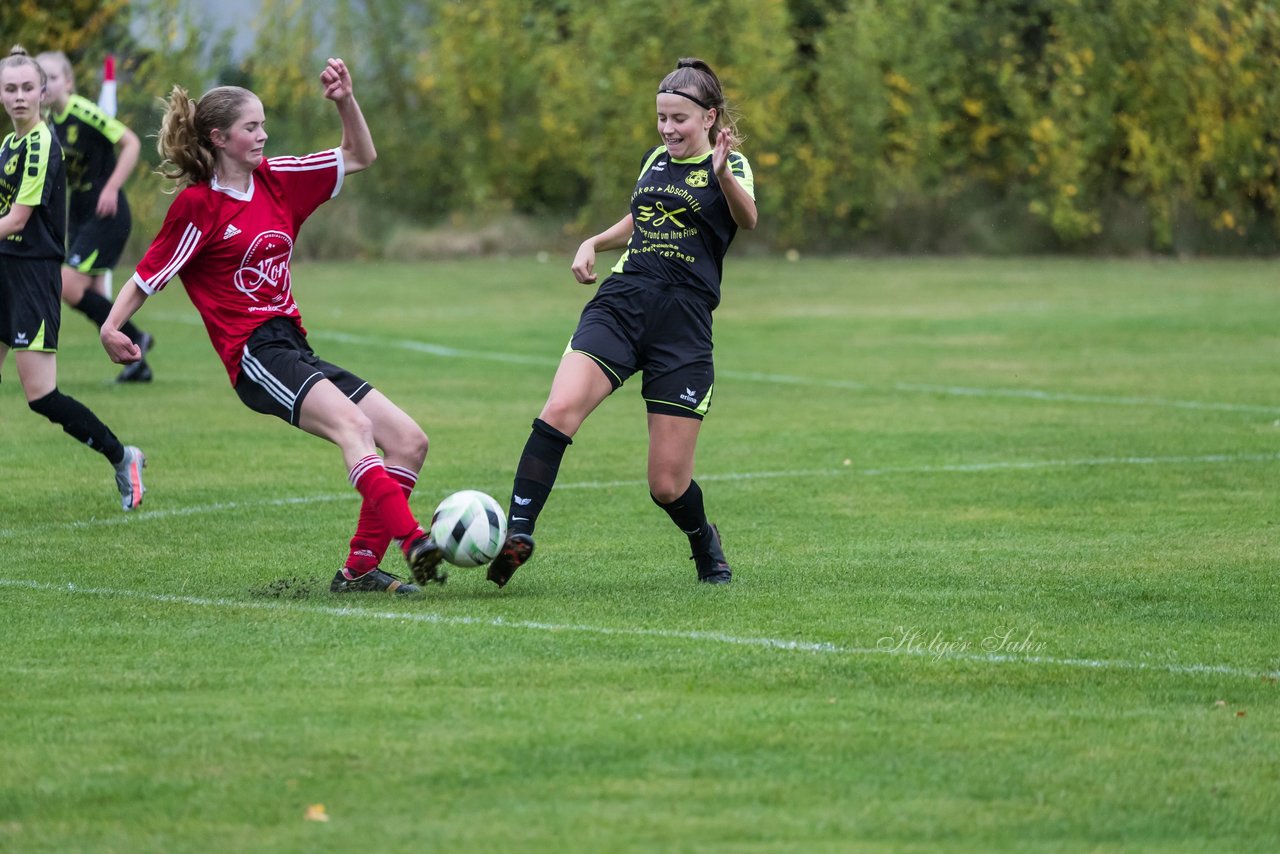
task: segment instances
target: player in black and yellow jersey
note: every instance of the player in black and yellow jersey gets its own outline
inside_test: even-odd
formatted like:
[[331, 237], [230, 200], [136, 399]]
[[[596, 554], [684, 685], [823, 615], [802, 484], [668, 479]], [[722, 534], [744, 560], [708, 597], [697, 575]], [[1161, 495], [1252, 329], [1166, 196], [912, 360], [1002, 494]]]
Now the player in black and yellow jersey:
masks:
[[710, 407], [714, 382], [712, 351], [712, 312], [719, 303], [723, 259], [739, 227], [753, 230], [757, 222], [753, 177], [747, 159], [734, 148], [738, 141], [734, 119], [727, 110], [720, 82], [710, 67], [699, 59], [682, 59], [657, 87], [657, 127], [662, 143], [645, 154], [627, 216], [581, 244], [571, 268], [578, 283], [594, 284], [597, 251], [625, 248], [625, 252], [584, 309], [552, 383], [549, 397], [534, 425], [516, 470], [508, 519], [509, 535], [502, 551], [489, 567], [488, 578], [502, 587], [534, 551], [533, 528], [553, 486], [564, 451], [587, 416], [634, 373], [642, 372], [649, 432], [648, 483], [652, 498], [688, 537], [700, 582], [723, 584], [733, 577], [716, 527], [707, 521], [701, 490], [692, 476], [700, 423]]
[[[132, 130], [74, 91], [73, 68], [62, 52], [44, 52], [36, 57], [46, 75], [47, 85], [44, 102], [50, 113], [49, 120], [62, 145], [67, 171], [69, 205], [67, 258], [62, 269], [62, 297], [66, 304], [87, 316], [100, 328], [113, 307], [106, 288], [105, 275], [118, 263], [131, 231], [131, 214], [123, 186], [137, 162], [141, 143]], [[123, 330], [143, 352], [143, 360], [124, 366], [117, 382], [150, 382], [153, 373], [145, 357], [154, 342], [152, 337], [129, 322]]]
[[[17, 46], [9, 56], [0, 61], [0, 98], [15, 130], [0, 142], [0, 367], [12, 348], [19, 377], [29, 407], [107, 458], [114, 468], [123, 509], [129, 512], [140, 505], [145, 491], [140, 477], [146, 460], [139, 448], [123, 445], [106, 425], [83, 404], [57, 390], [56, 354], [60, 321], [60, 267], [64, 254], [66, 212], [65, 169], [59, 144], [40, 114], [45, 75], [38, 64]], [[39, 483], [26, 484], [38, 495]]]

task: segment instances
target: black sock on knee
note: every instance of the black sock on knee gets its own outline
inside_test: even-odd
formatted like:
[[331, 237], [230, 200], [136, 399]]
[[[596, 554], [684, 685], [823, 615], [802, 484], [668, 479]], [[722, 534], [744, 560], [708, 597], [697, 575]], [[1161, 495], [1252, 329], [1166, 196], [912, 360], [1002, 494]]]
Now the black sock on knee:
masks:
[[113, 304], [102, 295], [92, 290], [86, 290], [81, 299], [73, 308], [85, 315], [100, 328], [107, 320]]
[[73, 398], [55, 389], [46, 396], [29, 402], [30, 409], [63, 428], [64, 432], [102, 454], [114, 465], [118, 465], [124, 458], [124, 447], [108, 427], [89, 409]]
[[[96, 291], [86, 290], [78, 304], [74, 308], [84, 314], [100, 328], [108, 319], [112, 306], [112, 302]], [[130, 321], [124, 324], [121, 329], [134, 343], [138, 342], [141, 336], [140, 330]]]
[[548, 498], [554, 484], [565, 450], [573, 442], [570, 437], [540, 419], [534, 419], [532, 430], [517, 467], [509, 509], [508, 528], [510, 533], [532, 533], [538, 517]]
[[690, 485], [683, 495], [668, 504], [664, 504], [651, 494], [651, 499], [668, 514], [677, 527], [689, 537], [691, 544], [696, 544], [704, 534], [705, 530], [709, 527], [705, 513], [702, 491], [696, 481], [691, 480]]

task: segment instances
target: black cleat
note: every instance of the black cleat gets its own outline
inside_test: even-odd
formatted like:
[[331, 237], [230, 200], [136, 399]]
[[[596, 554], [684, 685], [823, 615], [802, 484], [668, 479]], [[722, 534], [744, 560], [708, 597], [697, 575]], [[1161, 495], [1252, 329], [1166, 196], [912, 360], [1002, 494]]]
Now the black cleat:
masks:
[[690, 556], [696, 563], [699, 582], [710, 584], [729, 584], [732, 579], [732, 571], [723, 552], [718, 528], [713, 524], [708, 524], [709, 530], [703, 533], [701, 547]]
[[400, 595], [413, 595], [422, 592], [416, 586], [402, 582], [395, 576], [376, 568], [352, 579], [347, 577], [342, 570], [338, 571], [330, 585], [330, 591], [336, 593], [359, 592], [385, 592]]
[[151, 382], [153, 377], [152, 372], [146, 361], [146, 355], [152, 348], [154, 344], [154, 338], [148, 333], [143, 332], [136, 343], [141, 351], [141, 358], [137, 362], [126, 365], [116, 379], [116, 383], [142, 383]]
[[506, 584], [517, 569], [530, 558], [534, 550], [534, 542], [530, 534], [516, 533], [508, 535], [499, 554], [490, 564], [487, 574], [487, 579], [495, 583], [501, 588]]
[[126, 366], [121, 372], [115, 381], [117, 383], [147, 383], [151, 382], [153, 378], [153, 374], [148, 364], [144, 361], [140, 361]]
[[441, 571], [439, 567], [443, 557], [441, 549], [427, 534], [422, 534], [411, 543], [405, 554], [414, 578], [417, 583], [423, 585], [430, 583], [444, 584], [448, 577], [446, 572]]

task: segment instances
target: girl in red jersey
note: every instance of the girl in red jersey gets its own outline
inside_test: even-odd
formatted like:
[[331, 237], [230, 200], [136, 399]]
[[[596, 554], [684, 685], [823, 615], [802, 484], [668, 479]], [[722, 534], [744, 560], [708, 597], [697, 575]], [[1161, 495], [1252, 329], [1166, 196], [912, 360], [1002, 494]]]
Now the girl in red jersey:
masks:
[[140, 477], [146, 460], [139, 448], [123, 445], [112, 432], [89, 408], [57, 389], [56, 356], [61, 316], [58, 269], [64, 256], [66, 210], [65, 167], [57, 140], [41, 117], [40, 106], [45, 87], [44, 70], [18, 46], [0, 64], [0, 98], [15, 130], [0, 142], [0, 366], [13, 348], [19, 379], [30, 409], [62, 427], [63, 431], [101, 453], [113, 465], [124, 511], [139, 508], [145, 491]]
[[143, 356], [121, 327], [147, 299], [179, 275], [243, 403], [336, 444], [341, 449], [350, 480], [364, 499], [346, 563], [330, 584], [333, 592], [374, 591], [410, 594], [420, 591], [378, 568], [391, 540], [398, 540], [415, 578], [420, 584], [442, 580], [440, 551], [413, 516], [407, 503], [428, 449], [428, 439], [416, 422], [361, 378], [316, 356], [309, 345], [291, 288], [290, 260], [298, 229], [319, 205], [338, 194], [346, 175], [366, 170], [376, 159], [375, 145], [354, 93], [349, 71], [341, 59], [330, 59], [320, 76], [325, 98], [334, 102], [342, 124], [341, 147], [300, 157], [263, 155], [267, 136], [262, 103], [252, 92], [238, 87], [217, 87], [193, 102], [182, 87], [174, 86], [158, 137], [158, 149], [165, 159], [160, 171], [182, 188], [170, 207], [161, 230], [121, 292], [100, 334], [103, 345], [114, 362], [131, 364]]

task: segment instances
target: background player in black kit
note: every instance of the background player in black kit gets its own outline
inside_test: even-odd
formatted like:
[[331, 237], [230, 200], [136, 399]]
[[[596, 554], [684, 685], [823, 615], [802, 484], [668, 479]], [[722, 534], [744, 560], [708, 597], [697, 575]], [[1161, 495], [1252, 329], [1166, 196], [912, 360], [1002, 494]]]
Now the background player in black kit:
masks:
[[[105, 275], [117, 264], [131, 231], [131, 213], [122, 187], [137, 162], [140, 146], [138, 136], [121, 122], [105, 114], [97, 105], [74, 92], [73, 68], [63, 52], [43, 52], [36, 57], [47, 78], [45, 102], [50, 112], [49, 121], [62, 146], [68, 177], [69, 203], [67, 259], [62, 269], [62, 297], [66, 304], [87, 316], [100, 328], [109, 315], [112, 306], [105, 287]], [[153, 337], [129, 323], [122, 329], [143, 352], [143, 360], [124, 366], [116, 382], [150, 382], [153, 373], [145, 358], [152, 345]]]
[[701, 489], [692, 477], [697, 435], [710, 405], [714, 380], [711, 313], [719, 303], [722, 260], [738, 228], [752, 229], [758, 224], [752, 174], [746, 158], [732, 148], [738, 141], [733, 118], [728, 114], [720, 82], [710, 67], [700, 59], [681, 59], [657, 88], [657, 128], [663, 144], [645, 153], [628, 214], [607, 230], [581, 243], [571, 268], [579, 283], [594, 284], [597, 251], [627, 248], [585, 309], [553, 380], [549, 397], [534, 425], [515, 472], [506, 543], [488, 569], [488, 578], [502, 587], [534, 551], [533, 527], [552, 489], [564, 451], [587, 416], [634, 373], [642, 371], [649, 433], [648, 483], [652, 498], [688, 537], [700, 582], [720, 584], [731, 581], [731, 570], [723, 552], [717, 528], [706, 520]]
[[65, 172], [59, 144], [39, 113], [45, 78], [39, 65], [20, 46], [0, 62], [0, 98], [15, 130], [0, 142], [0, 366], [13, 348], [20, 382], [30, 409], [62, 427], [65, 432], [104, 455], [113, 465], [124, 511], [138, 508], [145, 492], [140, 476], [146, 460], [138, 447], [126, 446], [83, 404], [57, 390], [56, 355], [60, 319], [59, 270], [64, 253], [66, 211]]

